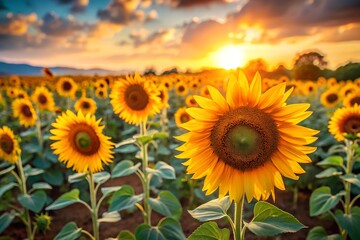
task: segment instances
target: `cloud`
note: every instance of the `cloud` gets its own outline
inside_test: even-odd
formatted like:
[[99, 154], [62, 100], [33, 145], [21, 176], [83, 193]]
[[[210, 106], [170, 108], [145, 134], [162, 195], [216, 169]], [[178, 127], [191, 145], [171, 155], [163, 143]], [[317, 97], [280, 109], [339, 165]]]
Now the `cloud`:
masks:
[[118, 24], [126, 24], [134, 20], [139, 19], [139, 15], [143, 14], [136, 11], [136, 10], [140, 2], [140, 0], [110, 0], [109, 4], [107, 5], [105, 9], [102, 9], [98, 10], [97, 15], [101, 20], [110, 22]]
[[5, 18], [1, 19], [0, 20], [0, 34], [13, 35], [18, 36], [25, 35], [28, 31], [31, 26], [32, 25], [36, 25], [39, 23], [37, 19], [37, 15], [34, 13], [30, 13], [29, 15], [17, 14], [8, 13]]
[[157, 4], [166, 4], [171, 6], [175, 8], [187, 8], [204, 5], [214, 4], [214, 3], [218, 4], [222, 4], [231, 2], [233, 1], [225, 0], [157, 0]]
[[139, 47], [137, 46], [149, 45], [147, 46], [152, 45], [161, 46], [162, 48], [166, 48], [172, 46], [173, 46], [173, 41], [175, 38], [175, 30], [174, 28], [171, 28], [167, 29], [160, 29], [156, 31], [149, 35], [148, 36], [148, 32], [146, 29], [142, 29], [138, 31], [130, 33], [130, 38], [133, 40], [134, 46]]
[[49, 12], [45, 14], [45, 15], [42, 19], [43, 23], [41, 27], [40, 28], [42, 32], [48, 35], [61, 37], [68, 36], [74, 33], [74, 32], [83, 30], [86, 26], [84, 23], [80, 23], [77, 19], [72, 16], [67, 16], [69, 17], [65, 18], [59, 16], [54, 12]]
[[62, 4], [71, 5], [70, 11], [73, 13], [77, 13], [84, 12], [86, 9], [89, 3], [89, 0], [57, 0], [58, 2], [58, 3]]

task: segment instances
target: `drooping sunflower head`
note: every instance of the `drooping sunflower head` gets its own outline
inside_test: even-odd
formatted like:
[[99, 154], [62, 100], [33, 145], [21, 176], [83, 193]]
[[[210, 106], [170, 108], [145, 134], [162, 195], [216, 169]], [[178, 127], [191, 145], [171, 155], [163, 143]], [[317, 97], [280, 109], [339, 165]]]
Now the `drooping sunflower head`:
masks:
[[297, 125], [300, 122], [310, 116], [311, 112], [307, 111], [310, 105], [304, 103], [287, 105], [286, 101], [292, 90], [285, 91], [285, 83], [274, 86], [262, 94], [260, 76], [258, 72], [250, 83], [241, 71], [238, 77], [230, 75], [225, 98], [215, 87], [208, 86], [210, 98], [194, 96], [200, 108], [188, 108], [187, 113], [195, 119], [181, 125], [185, 129], [189, 131], [176, 139], [186, 142], [177, 149], [183, 152], [176, 157], [189, 159], [184, 163], [188, 173], [192, 174], [195, 179], [205, 177], [203, 190], [209, 195], [219, 188], [219, 198], [229, 194], [231, 200], [238, 202], [244, 194], [249, 202], [253, 199], [266, 199], [271, 195], [275, 199], [274, 188], [285, 189], [282, 176], [297, 180], [297, 174], [305, 173], [299, 163], [308, 163], [312, 161], [306, 154], [313, 152], [317, 149], [306, 145], [315, 141], [318, 131]]
[[6, 126], [3, 126], [0, 130], [0, 159], [2, 159], [12, 164], [19, 160], [19, 158], [21, 151], [18, 141], [16, 139], [12, 130]]
[[134, 77], [130, 76], [127, 76], [126, 79], [121, 79], [115, 82], [112, 91], [110, 95], [111, 101], [110, 101], [114, 109], [114, 112], [121, 118], [128, 123], [137, 125], [147, 120], [148, 117], [158, 113], [161, 105], [161, 101], [159, 97], [159, 93], [155, 85], [150, 81], [145, 81], [137, 72]]
[[194, 99], [193, 95], [188, 95], [185, 100], [186, 105], [189, 107], [197, 107], [198, 105], [195, 99]]
[[331, 88], [321, 94], [320, 99], [321, 103], [326, 107], [333, 107], [337, 105], [341, 100], [339, 93], [338, 88]]
[[71, 168], [77, 172], [97, 172], [103, 170], [103, 163], [107, 165], [112, 162], [113, 154], [111, 149], [114, 144], [110, 141], [110, 138], [102, 134], [104, 126], [99, 126], [101, 119], [96, 120], [95, 116], [88, 114], [84, 116], [80, 110], [76, 116], [72, 111], [68, 111], [57, 117], [56, 122], [51, 125], [55, 128], [49, 131], [54, 135], [50, 137], [50, 139], [56, 141], [49, 146], [54, 150], [54, 153], [59, 155], [59, 161], [65, 163], [67, 168]]
[[72, 78], [66, 77], [62, 77], [57, 81], [56, 88], [60, 96], [74, 98], [78, 87], [74, 80]]
[[30, 127], [35, 125], [36, 123], [37, 116], [33, 106], [30, 100], [26, 99], [17, 99], [13, 101], [12, 105], [13, 111], [13, 115], [15, 118], [19, 118], [19, 122], [26, 127]]
[[32, 101], [37, 105], [40, 110], [46, 110], [53, 111], [55, 106], [53, 95], [46, 87], [42, 86], [35, 88], [35, 91], [32, 96]]
[[97, 108], [96, 103], [93, 99], [85, 97], [82, 97], [75, 103], [74, 107], [77, 112], [81, 110], [82, 113], [86, 115], [86, 114], [90, 113], [91, 114], [95, 114]]
[[183, 108], [180, 108], [175, 112], [174, 117], [176, 125], [180, 128], [182, 128], [181, 125], [191, 120], [192, 119], [193, 119], [186, 111], [187, 108], [185, 107], [181, 107]]
[[356, 104], [352, 107], [345, 107], [337, 109], [334, 113], [329, 122], [329, 132], [334, 135], [335, 139], [339, 141], [341, 141], [345, 139], [344, 135], [358, 135], [360, 132], [360, 105]]

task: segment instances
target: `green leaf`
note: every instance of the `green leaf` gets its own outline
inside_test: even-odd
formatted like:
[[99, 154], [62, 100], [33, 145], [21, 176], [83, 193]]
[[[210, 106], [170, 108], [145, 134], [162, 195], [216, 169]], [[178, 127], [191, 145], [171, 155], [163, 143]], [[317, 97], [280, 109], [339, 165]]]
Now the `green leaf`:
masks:
[[155, 166], [159, 173], [162, 178], [167, 179], [174, 179], [176, 178], [175, 173], [175, 169], [173, 167], [162, 161], [158, 161]]
[[6, 213], [3, 213], [0, 217], [0, 234], [8, 227], [15, 217], [16, 216], [12, 213], [4, 212]]
[[169, 134], [166, 132], [159, 132], [155, 133], [152, 135], [153, 139], [164, 139], [169, 138]]
[[306, 240], [341, 240], [340, 235], [336, 234], [331, 235], [327, 235], [327, 234], [324, 228], [320, 226], [317, 226], [310, 230], [307, 236]]
[[120, 214], [116, 211], [112, 211], [114, 212], [104, 212], [102, 216], [102, 218], [98, 219], [98, 221], [99, 223], [104, 222], [117, 222], [121, 220]]
[[179, 220], [181, 216], [182, 212], [182, 208], [180, 203], [178, 200], [171, 192], [167, 191], [161, 191], [159, 194], [158, 198], [149, 198], [149, 204], [153, 210], [167, 217], [172, 217], [177, 220]]
[[347, 174], [340, 177], [340, 178], [346, 181], [346, 182], [350, 182], [350, 183], [355, 185], [356, 186], [360, 188], [360, 175], [351, 174]]
[[117, 239], [120, 240], [136, 240], [135, 237], [130, 231], [126, 230], [123, 230], [118, 234]]
[[360, 207], [356, 207], [351, 208], [351, 213], [347, 215], [348, 214], [344, 214], [339, 210], [335, 212], [336, 219], [337, 219], [340, 226], [343, 229], [347, 232], [351, 239], [359, 239], [360, 233], [360, 227], [359, 229], [360, 223]]
[[343, 145], [334, 145], [330, 147], [328, 151], [328, 154], [343, 153], [347, 152], [346, 151], [345, 146]]
[[343, 166], [343, 161], [344, 161], [342, 157], [340, 156], [331, 156], [329, 157], [328, 157], [321, 161], [316, 164], [319, 166], [330, 166], [328, 165], [335, 166]]
[[1, 171], [0, 172], [0, 176], [12, 171], [15, 167], [15, 165], [13, 164], [11, 165], [7, 168]]
[[39, 183], [34, 183], [32, 186], [32, 187], [34, 190], [39, 189], [52, 189], [52, 186], [45, 182], [37, 182]]
[[127, 145], [125, 146], [124, 146], [117, 148], [114, 149], [114, 152], [123, 153], [133, 153], [137, 151], [138, 149], [138, 147], [133, 145]]
[[120, 162], [113, 168], [111, 176], [113, 178], [127, 176], [132, 174], [135, 173], [140, 166], [142, 164], [138, 163], [134, 166], [134, 165], [133, 161], [128, 160], [124, 160]]
[[162, 155], [166, 155], [166, 156], [171, 154], [171, 151], [167, 148], [161, 144], [160, 144], [157, 151], [158, 153], [158, 154]]
[[294, 216], [286, 212], [267, 202], [260, 201], [255, 204], [254, 211], [254, 217], [251, 222], [247, 224], [245, 223], [247, 228], [252, 232], [258, 236], [273, 236], [282, 233], [291, 233], [296, 232], [301, 229], [306, 227], [298, 221]]
[[80, 237], [82, 232], [82, 229], [77, 227], [76, 223], [74, 222], [68, 222], [55, 237], [54, 240], [74, 240]]
[[24, 175], [27, 177], [32, 176], [36, 176], [45, 172], [44, 171], [43, 169], [33, 168], [29, 165], [26, 165], [24, 168]]
[[316, 175], [314, 176], [317, 178], [324, 178], [340, 175], [342, 174], [342, 172], [337, 170], [336, 168], [331, 167], [329, 168], [328, 168], [324, 170]]
[[328, 211], [334, 207], [338, 204], [343, 194], [342, 192], [332, 196], [330, 188], [326, 186], [323, 187], [318, 188], [311, 194], [310, 201], [310, 216], [317, 216], [324, 213]]
[[80, 202], [79, 193], [79, 189], [74, 189], [69, 192], [65, 193], [62, 195], [45, 209], [48, 211], [49, 210], [55, 210], [63, 208], [67, 206], [75, 203]]
[[41, 147], [38, 143], [37, 140], [36, 142], [32, 142], [25, 144], [24, 145], [21, 149], [25, 152], [32, 153], [39, 153], [41, 151]]
[[64, 180], [63, 172], [59, 169], [49, 169], [44, 173], [43, 177], [45, 181], [54, 186], [61, 186], [63, 184]]
[[225, 229], [220, 229], [217, 224], [216, 222], [207, 222], [198, 227], [189, 237], [188, 240], [228, 240], [230, 236], [230, 232], [229, 229], [223, 228]]
[[133, 144], [137, 141], [135, 139], [131, 138], [129, 139], [127, 139], [121, 142], [116, 144], [115, 147], [116, 148], [120, 148], [118, 147], [124, 146], [129, 144]]
[[102, 193], [103, 195], [107, 195], [111, 193], [115, 192], [122, 188], [122, 186], [116, 186], [112, 187], [107, 187], [101, 188]]
[[227, 211], [230, 207], [231, 203], [228, 196], [225, 197], [221, 199], [215, 199], [201, 205], [200, 206], [193, 210], [189, 210], [188, 212], [192, 215], [192, 217], [202, 222], [207, 221], [213, 220], [220, 219], [226, 216], [227, 215]]
[[120, 211], [126, 209], [132, 208], [137, 203], [143, 199], [143, 194], [135, 195], [134, 196], [134, 191], [132, 187], [127, 185], [126, 185], [114, 193], [110, 200], [109, 212], [116, 211]]
[[12, 182], [10, 183], [9, 183], [1, 187], [0, 188], [0, 198], [2, 197], [4, 193], [5, 193], [11, 189], [16, 186], [17, 186], [19, 185], [13, 182]]
[[185, 240], [186, 238], [183, 233], [181, 226], [178, 221], [175, 220], [171, 218], [163, 218], [159, 223], [157, 226], [150, 226], [147, 224], [143, 224], [139, 225], [135, 232], [135, 235], [136, 239], [157, 240], [167, 240], [171, 239], [176, 240]]
[[22, 194], [17, 197], [17, 198], [19, 202], [23, 207], [32, 211], [36, 213], [39, 213], [42, 209], [44, 206], [47, 199], [47, 196], [45, 192], [40, 190], [41, 191], [37, 191], [30, 195], [28, 194]]
[[22, 138], [30, 136], [36, 136], [37, 133], [36, 128], [29, 128], [28, 130], [24, 131], [19, 134]]
[[52, 162], [53, 163], [57, 163], [58, 161], [58, 156], [54, 154], [52, 150], [46, 150], [44, 155], [46, 159]]
[[94, 180], [94, 182], [98, 184], [102, 184], [106, 182], [109, 178], [110, 180], [110, 174], [108, 172], [102, 171], [104, 172], [99, 172], [94, 174], [93, 176]]
[[68, 182], [70, 183], [74, 183], [79, 182], [85, 180], [86, 174], [87, 173], [77, 173], [70, 175], [68, 178]]
[[148, 143], [154, 139], [150, 136], [146, 135], [144, 136], [140, 136], [135, 138], [137, 142], [143, 145], [147, 144]]

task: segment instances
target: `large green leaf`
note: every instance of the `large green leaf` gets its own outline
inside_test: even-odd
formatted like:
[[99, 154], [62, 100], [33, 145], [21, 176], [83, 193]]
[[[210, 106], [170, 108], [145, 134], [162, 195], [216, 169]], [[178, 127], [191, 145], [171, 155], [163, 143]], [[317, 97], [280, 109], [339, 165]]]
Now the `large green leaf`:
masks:
[[360, 175], [351, 174], [347, 174], [340, 177], [340, 178], [346, 181], [346, 182], [350, 182], [350, 183], [355, 185], [356, 186], [360, 188]]
[[28, 194], [22, 194], [17, 197], [17, 198], [19, 202], [23, 207], [32, 211], [36, 213], [38, 213], [41, 211], [45, 204], [47, 199], [47, 196], [45, 192], [41, 190], [39, 190], [30, 195]]
[[69, 176], [68, 177], [68, 182], [70, 183], [74, 183], [82, 181], [86, 179], [86, 173], [77, 173], [73, 174]]
[[343, 214], [341, 210], [336, 211], [335, 215], [338, 222], [341, 228], [345, 230], [347, 232], [351, 239], [359, 239], [360, 235], [360, 207], [355, 207], [351, 208], [351, 213], [347, 215], [348, 214]]
[[45, 172], [44, 171], [43, 169], [33, 168], [29, 165], [26, 165], [24, 168], [24, 175], [27, 177], [32, 176], [36, 176]]
[[181, 216], [182, 212], [182, 208], [180, 203], [178, 200], [171, 192], [167, 191], [161, 191], [159, 194], [158, 198], [149, 198], [149, 204], [153, 210], [167, 217], [172, 217], [177, 220], [179, 220]]
[[158, 170], [161, 177], [165, 179], [174, 179], [176, 178], [175, 173], [175, 169], [173, 167], [162, 161], [158, 161], [155, 166], [157, 170]]
[[41, 189], [48, 189], [46, 190], [52, 189], [52, 186], [45, 182], [37, 182], [39, 183], [34, 183], [32, 186], [32, 187], [34, 190]]
[[316, 178], [326, 178], [334, 176], [341, 175], [342, 173], [342, 172], [337, 170], [336, 168], [332, 167], [330, 167], [315, 175]]
[[102, 214], [102, 218], [98, 219], [99, 224], [100, 223], [103, 222], [117, 222], [121, 220], [121, 216], [120, 216], [119, 212], [115, 211], [113, 212], [105, 212]]
[[285, 233], [289, 232], [292, 233], [306, 227], [298, 221], [294, 216], [286, 212], [267, 202], [260, 201], [255, 204], [254, 211], [254, 217], [250, 223], [244, 225], [252, 232], [258, 236], [273, 236], [281, 233]]
[[221, 199], [215, 199], [201, 205], [195, 209], [193, 210], [189, 210], [189, 212], [192, 216], [194, 218], [202, 222], [207, 221], [213, 220], [220, 219], [226, 216], [228, 210], [231, 204], [231, 203], [228, 196], [225, 197]]
[[130, 231], [126, 230], [123, 230], [118, 234], [117, 239], [120, 240], [136, 240], [135, 237]]
[[0, 216], [0, 234], [8, 227], [15, 217], [15, 214], [6, 212], [4, 213]]
[[59, 169], [49, 169], [44, 173], [43, 177], [45, 181], [54, 186], [61, 186], [63, 184], [64, 180], [63, 172]]
[[331, 190], [328, 186], [324, 186], [319, 188], [318, 188], [311, 194], [310, 201], [310, 216], [317, 216], [324, 213], [328, 211], [334, 207], [338, 204], [340, 200], [342, 195], [344, 195], [344, 193], [342, 192], [335, 195], [331, 195]]
[[82, 229], [77, 227], [76, 223], [74, 222], [68, 222], [55, 237], [54, 240], [73, 240], [78, 239], [81, 235]]
[[343, 162], [344, 162], [343, 158], [340, 156], [331, 156], [329, 157], [328, 157], [321, 161], [316, 164], [319, 166], [330, 166], [328, 165], [335, 166], [343, 166]]
[[138, 164], [134, 165], [133, 161], [128, 160], [124, 160], [116, 164], [116, 165], [112, 171], [111, 176], [113, 178], [127, 176], [132, 174], [136, 172], [139, 167], [140, 167], [141, 163], [136, 163]]
[[310, 230], [307, 236], [306, 240], [341, 240], [340, 235], [336, 234], [331, 235], [327, 235], [327, 234], [324, 228], [320, 226], [317, 226]]
[[127, 185], [124, 186], [114, 193], [110, 200], [109, 212], [116, 211], [120, 211], [126, 209], [132, 208], [136, 203], [140, 202], [143, 198], [143, 194], [135, 195], [134, 196], [134, 191], [132, 187]]
[[121, 186], [115, 186], [113, 187], [105, 187], [101, 188], [101, 191], [103, 195], [107, 195], [117, 191], [123, 187]]
[[94, 180], [94, 182], [98, 184], [102, 184], [106, 182], [109, 178], [110, 180], [110, 174], [108, 172], [102, 171], [104, 172], [99, 172], [94, 174], [93, 176]]
[[0, 188], [0, 198], [2, 197], [4, 193], [5, 193], [11, 189], [16, 186], [17, 186], [19, 185], [13, 182], [12, 182], [10, 183], [9, 183], [1, 187]]
[[157, 226], [150, 226], [147, 224], [143, 224], [139, 225], [135, 232], [135, 236], [138, 240], [142, 239], [151, 240], [185, 240], [186, 238], [183, 233], [181, 226], [178, 221], [175, 220], [171, 218], [165, 218], [161, 220]]
[[8, 168], [7, 168], [0, 171], [0, 176], [5, 174], [11, 171], [15, 168], [15, 164], [10, 165]]
[[80, 202], [79, 193], [79, 189], [74, 189], [69, 192], [65, 193], [62, 195], [45, 209], [48, 211], [49, 210], [55, 210], [63, 208], [67, 206], [75, 203]]
[[216, 222], [207, 222], [198, 227], [189, 237], [188, 240], [228, 240], [230, 236], [230, 232], [228, 228], [220, 229], [218, 226]]

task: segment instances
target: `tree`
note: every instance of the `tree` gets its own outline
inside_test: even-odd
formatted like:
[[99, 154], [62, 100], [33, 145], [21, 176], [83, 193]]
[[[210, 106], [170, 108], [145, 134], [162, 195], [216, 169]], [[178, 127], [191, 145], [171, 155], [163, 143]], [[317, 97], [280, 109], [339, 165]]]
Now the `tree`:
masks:
[[296, 56], [294, 63], [294, 68], [298, 67], [302, 65], [314, 65], [322, 69], [326, 67], [328, 62], [325, 60], [325, 56], [315, 50], [316, 51], [309, 51], [298, 54]]

